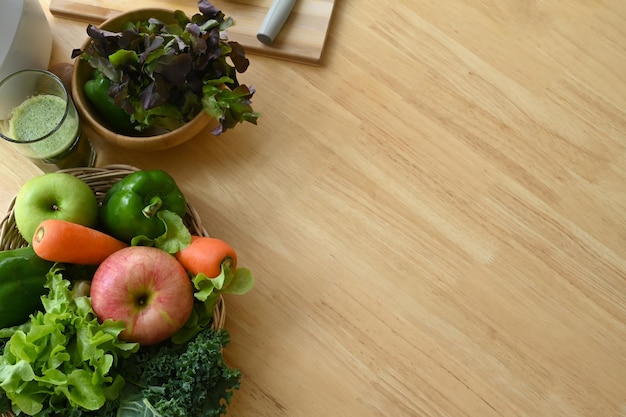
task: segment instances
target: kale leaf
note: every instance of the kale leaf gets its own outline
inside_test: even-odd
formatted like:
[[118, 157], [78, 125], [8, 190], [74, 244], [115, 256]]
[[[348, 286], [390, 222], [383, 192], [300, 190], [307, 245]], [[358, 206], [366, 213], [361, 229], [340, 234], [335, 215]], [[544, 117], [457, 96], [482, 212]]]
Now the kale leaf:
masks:
[[[126, 380], [119, 397], [114, 400], [108, 401], [99, 410], [89, 411], [67, 405], [44, 409], [35, 416], [37, 417], [217, 417], [226, 414], [227, 408], [231, 401], [234, 390], [240, 388], [241, 371], [226, 366], [221, 351], [229, 342], [229, 333], [225, 330], [216, 331], [207, 326], [187, 344], [163, 344], [142, 348], [130, 357], [120, 359], [118, 368]], [[0, 397], [0, 408], [3, 401]]]
[[183, 345], [169, 344], [150, 347], [142, 347], [137, 353], [126, 359], [121, 364], [122, 373], [127, 382], [121, 397], [121, 406], [137, 411], [137, 406], [152, 408], [157, 414], [149, 414], [143, 409], [144, 415], [175, 417], [197, 416], [202, 417], [218, 417], [225, 413], [235, 389], [239, 389], [241, 374], [239, 370], [230, 368], [224, 361], [221, 350], [229, 343], [229, 333], [225, 330], [216, 331], [207, 326], [189, 343]]

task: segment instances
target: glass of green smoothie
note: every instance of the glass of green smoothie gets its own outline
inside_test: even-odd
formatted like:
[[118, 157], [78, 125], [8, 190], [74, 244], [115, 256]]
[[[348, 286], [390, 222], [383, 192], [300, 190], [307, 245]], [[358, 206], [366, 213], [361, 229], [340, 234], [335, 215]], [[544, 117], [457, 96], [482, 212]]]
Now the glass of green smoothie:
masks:
[[5, 140], [12, 143], [20, 153], [26, 156], [45, 172], [51, 172], [60, 169], [95, 166], [96, 152], [87, 138], [82, 133], [79, 117], [70, 95], [59, 78], [49, 71], [30, 69], [17, 72], [0, 81], [0, 136]]

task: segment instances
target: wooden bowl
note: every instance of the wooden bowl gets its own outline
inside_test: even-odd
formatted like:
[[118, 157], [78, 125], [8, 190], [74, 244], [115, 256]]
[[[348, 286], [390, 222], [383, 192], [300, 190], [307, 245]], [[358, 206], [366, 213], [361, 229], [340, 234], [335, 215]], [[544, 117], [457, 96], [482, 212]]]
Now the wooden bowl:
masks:
[[[133, 150], [156, 151], [175, 147], [191, 139], [205, 129], [213, 130], [218, 125], [218, 121], [202, 111], [193, 119], [178, 129], [162, 134], [150, 136], [128, 136], [112, 130], [105, 124], [86, 97], [83, 86], [92, 77], [93, 69], [88, 63], [78, 56], [75, 60], [71, 83], [72, 87], [72, 97], [84, 123], [98, 135], [108, 142], [116, 146]], [[121, 31], [125, 23], [129, 21], [137, 22], [146, 20], [152, 17], [167, 23], [174, 22], [173, 11], [159, 8], [142, 8], [120, 14], [103, 22], [99, 27], [111, 31]], [[89, 44], [92, 38], [88, 38], [80, 49], [84, 50]]]

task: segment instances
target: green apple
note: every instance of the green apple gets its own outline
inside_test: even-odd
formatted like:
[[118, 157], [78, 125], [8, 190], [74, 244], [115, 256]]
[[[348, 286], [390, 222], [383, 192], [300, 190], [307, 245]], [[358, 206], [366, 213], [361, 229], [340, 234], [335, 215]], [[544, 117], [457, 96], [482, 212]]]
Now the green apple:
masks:
[[16, 197], [14, 208], [15, 223], [22, 237], [30, 244], [36, 229], [43, 220], [52, 219], [58, 219], [80, 224], [89, 227], [95, 227], [97, 219], [98, 204], [94, 193], [84, 181], [70, 174], [61, 172], [45, 174], [32, 178], [21, 187]]

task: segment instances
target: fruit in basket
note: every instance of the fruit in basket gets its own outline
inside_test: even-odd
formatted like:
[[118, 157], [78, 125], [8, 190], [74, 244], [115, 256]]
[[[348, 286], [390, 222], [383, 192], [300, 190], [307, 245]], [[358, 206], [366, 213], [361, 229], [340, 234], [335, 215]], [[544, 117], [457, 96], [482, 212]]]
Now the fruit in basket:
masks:
[[85, 182], [73, 175], [61, 172], [42, 174], [29, 180], [20, 189], [16, 197], [14, 209], [15, 221], [18, 230], [22, 236], [28, 243], [32, 243], [34, 233], [41, 222], [47, 219], [58, 219], [80, 224], [89, 227], [95, 226], [97, 222], [98, 204], [94, 193]]
[[142, 246], [132, 246], [117, 251], [102, 262], [95, 272], [92, 282], [90, 295], [93, 309], [100, 321], [110, 319], [123, 321], [127, 328], [119, 335], [122, 340], [137, 342], [141, 345], [154, 345], [167, 339], [183, 326], [190, 316], [194, 302], [192, 284], [183, 266], [171, 255], [157, 248]]
[[22, 324], [28, 319], [29, 315], [41, 307], [41, 296], [47, 291], [44, 286], [47, 274], [54, 263], [40, 259], [35, 253], [32, 247], [25, 247], [11, 250], [0, 251], [0, 328]]

